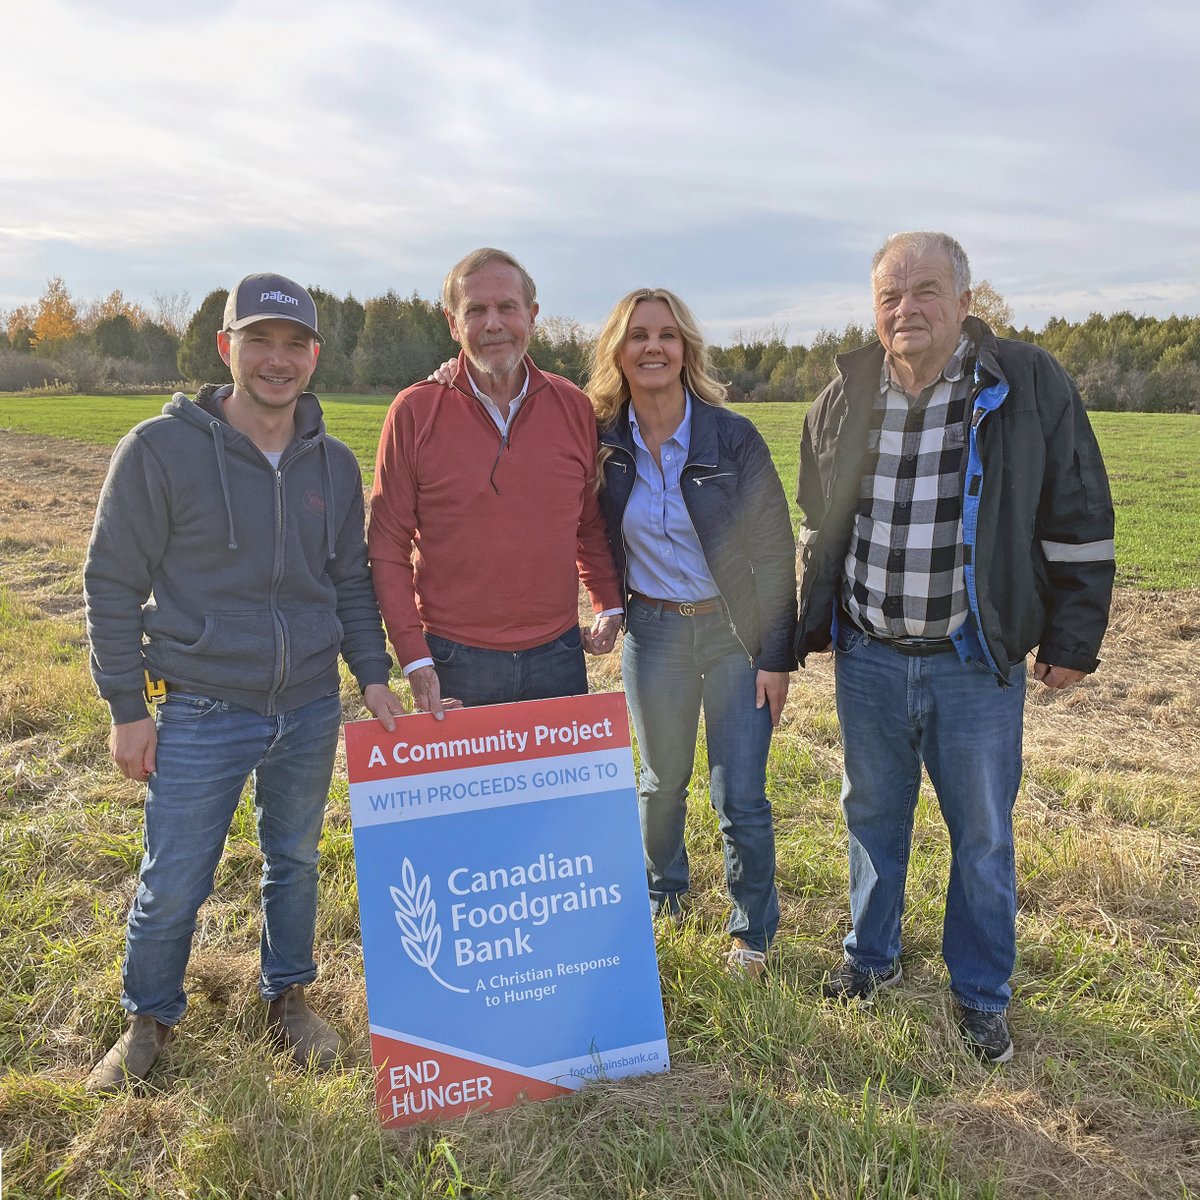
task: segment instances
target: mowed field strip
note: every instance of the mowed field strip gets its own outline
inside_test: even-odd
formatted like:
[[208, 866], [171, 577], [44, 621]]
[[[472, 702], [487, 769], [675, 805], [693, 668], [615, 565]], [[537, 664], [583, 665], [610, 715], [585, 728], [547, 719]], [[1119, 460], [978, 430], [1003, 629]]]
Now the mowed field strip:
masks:
[[[1117, 511], [1117, 555], [1120, 566], [1119, 582], [1149, 588], [1176, 588], [1200, 586], [1200, 428], [1200, 421], [1189, 415], [1093, 413], [1090, 417], [1106, 457]], [[161, 413], [166, 396], [106, 397], [0, 397], [0, 428], [111, 446], [137, 422]], [[351, 446], [360, 462], [366, 484], [370, 487], [378, 438], [390, 397], [333, 395], [321, 397], [328, 430]], [[770, 403], [745, 405], [737, 409], [754, 421], [767, 441], [793, 509], [794, 525], [800, 521], [794, 503], [799, 434], [806, 405]]]
[[[164, 398], [0, 397], [0, 1115], [5, 1197], [470, 1197], [512, 1200], [563, 1198], [906, 1197], [1200, 1198], [1200, 559], [1200, 418], [1095, 413], [1117, 500], [1120, 588], [1099, 674], [1064, 696], [1030, 690], [1024, 783], [1015, 816], [1020, 909], [1012, 1023], [1017, 1053], [1007, 1068], [990, 1072], [959, 1052], [939, 949], [948, 852], [936, 801], [926, 788], [917, 812], [905, 932], [905, 982], [865, 1011], [825, 1006], [817, 992], [846, 928], [846, 839], [837, 804], [841, 766], [828, 660], [796, 675], [768, 774], [776, 820], [783, 918], [768, 985], [750, 988], [725, 978], [716, 960], [725, 943], [720, 844], [700, 752], [688, 821], [694, 907], [684, 924], [657, 933], [673, 1072], [644, 1081], [602, 1082], [574, 1097], [391, 1135], [374, 1123], [346, 783], [336, 775], [322, 846], [316, 1002], [351, 1038], [358, 1054], [351, 1069], [324, 1077], [302, 1073], [269, 1045], [257, 992], [259, 859], [249, 805], [239, 808], [213, 897], [202, 911], [189, 976], [190, 1010], [151, 1085], [106, 1102], [83, 1093], [85, 1071], [117, 1034], [123, 925], [140, 861], [141, 789], [118, 778], [106, 759], [107, 716], [87, 677], [79, 575], [93, 509], [112, 444], [136, 421], [160, 411]], [[354, 447], [368, 480], [386, 399], [323, 396], [329, 429]], [[802, 406], [756, 405], [742, 409], [764, 431], [790, 497]], [[620, 687], [618, 657], [590, 662], [593, 688]], [[362, 715], [352, 685], [343, 690], [347, 716]]]

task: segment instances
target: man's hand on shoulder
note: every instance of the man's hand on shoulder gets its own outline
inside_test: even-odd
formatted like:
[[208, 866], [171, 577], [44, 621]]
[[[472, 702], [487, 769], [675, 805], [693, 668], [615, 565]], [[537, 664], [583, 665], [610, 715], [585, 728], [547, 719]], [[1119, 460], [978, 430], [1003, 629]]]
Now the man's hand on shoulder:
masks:
[[369, 684], [363, 689], [363, 705], [380, 720], [387, 732], [395, 732], [395, 716], [403, 715], [406, 711], [402, 700], [385, 684]]
[[1087, 672], [1075, 669], [1055, 666], [1042, 662], [1036, 662], [1033, 670], [1034, 678], [1038, 680], [1048, 688], [1055, 690], [1065, 689], [1075, 685], [1086, 677]]
[[148, 716], [137, 721], [113, 725], [110, 732], [109, 746], [112, 759], [124, 777], [143, 782], [156, 770], [157, 731], [154, 719]]

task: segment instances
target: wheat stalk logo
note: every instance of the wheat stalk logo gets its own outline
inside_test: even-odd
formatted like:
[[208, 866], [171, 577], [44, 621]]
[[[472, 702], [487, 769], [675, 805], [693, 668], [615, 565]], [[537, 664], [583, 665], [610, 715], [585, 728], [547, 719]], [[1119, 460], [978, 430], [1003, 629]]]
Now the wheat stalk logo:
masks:
[[401, 887], [390, 886], [389, 890], [396, 908], [395, 917], [401, 931], [401, 941], [408, 956], [415, 964], [429, 972], [433, 979], [446, 989], [465, 994], [469, 989], [456, 986], [447, 982], [438, 975], [435, 965], [441, 947], [442, 932], [437, 920], [436, 902], [432, 899], [430, 879], [426, 874], [418, 883], [415, 870], [410, 860], [406, 857], [402, 861]]

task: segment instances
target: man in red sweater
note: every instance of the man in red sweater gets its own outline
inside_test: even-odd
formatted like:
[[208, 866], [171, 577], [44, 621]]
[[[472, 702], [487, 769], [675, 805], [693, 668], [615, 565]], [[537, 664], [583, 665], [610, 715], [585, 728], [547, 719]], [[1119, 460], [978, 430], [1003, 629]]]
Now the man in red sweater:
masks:
[[[453, 383], [422, 382], [401, 392], [391, 406], [381, 433], [372, 496], [368, 543], [374, 582], [386, 628], [419, 708], [442, 718], [444, 698], [479, 705], [586, 693], [585, 651], [607, 653], [614, 645], [624, 603], [595, 494], [597, 433], [590, 401], [568, 380], [540, 372], [526, 353], [538, 310], [534, 282], [515, 257], [486, 247], [469, 254], [448, 273], [441, 296], [452, 336], [462, 347]], [[579, 579], [587, 588], [597, 617], [591, 629], [580, 633], [577, 603]]]

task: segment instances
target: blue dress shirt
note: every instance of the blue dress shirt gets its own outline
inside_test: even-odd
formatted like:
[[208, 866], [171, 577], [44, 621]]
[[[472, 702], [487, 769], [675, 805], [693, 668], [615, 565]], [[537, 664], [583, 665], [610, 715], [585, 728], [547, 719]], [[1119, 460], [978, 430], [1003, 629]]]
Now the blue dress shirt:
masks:
[[651, 598], [680, 601], [709, 599], [719, 593], [684, 502], [680, 481], [689, 450], [693, 398], [685, 391], [685, 411], [681, 424], [660, 448], [661, 470], [644, 443], [632, 404], [628, 413], [635, 450], [635, 482], [624, 514], [622, 530], [627, 554], [627, 587]]

